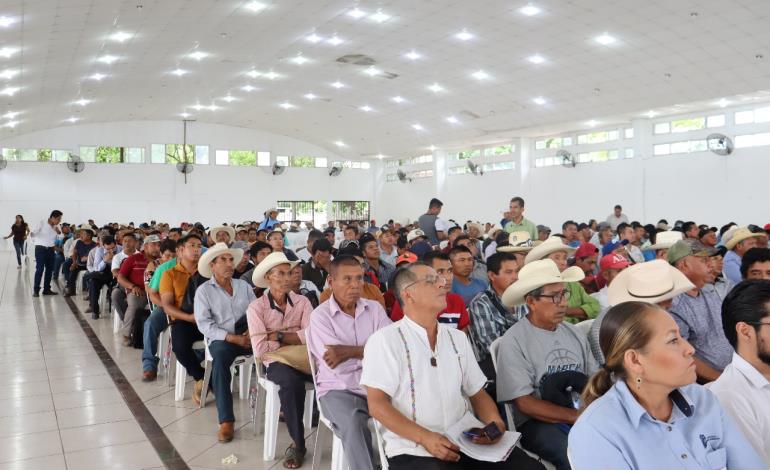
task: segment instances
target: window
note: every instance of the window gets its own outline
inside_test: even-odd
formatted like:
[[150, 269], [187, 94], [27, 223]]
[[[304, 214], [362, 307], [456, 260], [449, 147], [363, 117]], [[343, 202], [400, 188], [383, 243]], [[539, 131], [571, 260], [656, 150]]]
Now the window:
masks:
[[236, 150], [229, 150], [229, 164], [232, 166], [256, 166], [256, 151]]
[[478, 149], [474, 149], [476, 150], [465, 150], [461, 151], [456, 154], [456, 159], [459, 160], [466, 160], [472, 158], [477, 157], [481, 155], [481, 151]]
[[369, 162], [355, 161], [351, 161], [347, 160], [342, 162], [336, 161], [332, 163], [332, 166], [338, 165], [344, 168], [353, 169], [370, 169], [371, 165]]
[[287, 156], [282, 156], [278, 155], [280, 156], [276, 156], [276, 162], [275, 160], [276, 165], [283, 166], [289, 166], [289, 157]]
[[535, 146], [536, 150], [553, 149], [569, 146], [573, 144], [571, 137], [554, 137], [536, 141]]
[[667, 122], [663, 122], [659, 123], [654, 124], [654, 134], [665, 134], [670, 133], [670, 124]]
[[743, 148], [759, 146], [765, 146], [770, 145], [770, 131], [765, 133], [761, 133], [745, 135], [741, 135], [735, 136], [735, 148]]
[[195, 163], [201, 165], [209, 165], [209, 146], [196, 145], [194, 149], [194, 153]]
[[343, 222], [353, 221], [353, 220], [368, 224], [370, 219], [370, 205], [369, 201], [332, 201], [331, 208], [331, 215], [329, 220], [333, 220]]
[[752, 123], [759, 123], [770, 122], [770, 107], [764, 107], [753, 110], [745, 111], [740, 111], [735, 113], [735, 123], [736, 125]]
[[627, 139], [633, 139], [634, 135], [634, 129], [632, 128], [626, 128], [624, 131], [624, 138]]
[[310, 221], [314, 221], [315, 217], [315, 205], [314, 201], [277, 201], [277, 207], [279, 210], [278, 218], [279, 222], [296, 223]]
[[619, 130], [611, 130], [609, 131], [601, 131], [578, 135], [577, 140], [578, 145], [604, 143], [610, 141], [618, 140], [619, 136]]
[[[67, 162], [69, 159], [70, 152], [65, 150], [53, 150], [52, 153], [52, 161], [59, 162]], [[142, 151], [145, 149], [141, 149]]]
[[493, 147], [489, 147], [484, 149], [484, 156], [491, 156], [506, 155], [511, 154], [515, 152], [515, 145], [511, 144], [503, 145]]
[[407, 177], [414, 179], [429, 178], [433, 176], [433, 171], [434, 170], [430, 169], [428, 170], [424, 170], [412, 172], [407, 174]]
[[263, 167], [267, 167], [271, 165], [270, 158], [270, 152], [266, 152], [262, 151], [263, 152], [257, 152], [257, 166]]
[[398, 178], [396, 174], [391, 173], [386, 175], [386, 182], [393, 182], [398, 181]]
[[708, 116], [706, 122], [708, 128], [720, 127], [725, 125], [725, 114], [720, 114], [722, 115], [718, 115]]
[[[144, 163], [144, 148], [138, 147], [122, 147], [100, 146], [84, 146], [80, 148], [80, 157], [84, 162], [105, 163], [113, 164], [122, 163]], [[63, 160], [55, 160], [58, 161], [67, 161], [66, 156]], [[57, 155], [58, 159], [64, 155]]]
[[633, 158], [634, 156], [634, 149], [632, 148], [626, 148], [624, 151], [624, 158]]
[[667, 144], [658, 144], [653, 147], [653, 154], [657, 156], [663, 155], [680, 154], [685, 153], [702, 152], [708, 150], [707, 142], [704, 138], [699, 140], [695, 140], [675, 142]]
[[451, 175], [469, 174], [471, 173], [470, 169], [467, 165], [464, 165], [460, 166], [450, 167], [448, 170], [448, 174]]
[[579, 153], [577, 156], [577, 162], [580, 163], [605, 162], [605, 161], [614, 160], [618, 159], [618, 150], [600, 150], [598, 151]]
[[420, 164], [429, 163], [433, 161], [433, 154], [427, 154], [425, 155], [419, 156], [409, 159], [403, 160], [398, 160], [399, 166], [404, 165], [415, 165]]
[[313, 157], [307, 156], [292, 156], [290, 159], [290, 166], [294, 167], [307, 168], [311, 168], [315, 166], [315, 162]]
[[124, 149], [124, 163], [144, 163], [145, 161], [144, 154], [145, 156], [145, 149], [142, 147], [128, 147]]
[[514, 162], [510, 161], [503, 161], [499, 162], [485, 163], [482, 168], [485, 173], [488, 172], [507, 170], [514, 170], [515, 166]]
[[228, 165], [229, 163], [229, 158], [228, 151], [224, 150], [217, 150], [215, 153], [215, 164], [218, 165]]
[[703, 129], [705, 128], [706, 120], [703, 116], [698, 118], [684, 119], [675, 120], [671, 121], [671, 133], [679, 133]]
[[327, 168], [328, 164], [327, 159], [326, 157], [316, 157], [315, 160], [315, 167], [318, 168]]
[[157, 163], [174, 164], [186, 161], [198, 164], [209, 164], [209, 147], [198, 145], [166, 144], [151, 144], [151, 163]]

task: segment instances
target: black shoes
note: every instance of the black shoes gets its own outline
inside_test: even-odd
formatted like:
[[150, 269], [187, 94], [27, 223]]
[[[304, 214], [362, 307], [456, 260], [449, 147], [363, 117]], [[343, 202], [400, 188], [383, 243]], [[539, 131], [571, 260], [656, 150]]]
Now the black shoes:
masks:
[[45, 290], [41, 293], [45, 296], [58, 295], [58, 293], [52, 290]]
[[38, 298], [36, 297], [40, 297], [40, 296], [39, 292], [33, 292], [33, 297]]

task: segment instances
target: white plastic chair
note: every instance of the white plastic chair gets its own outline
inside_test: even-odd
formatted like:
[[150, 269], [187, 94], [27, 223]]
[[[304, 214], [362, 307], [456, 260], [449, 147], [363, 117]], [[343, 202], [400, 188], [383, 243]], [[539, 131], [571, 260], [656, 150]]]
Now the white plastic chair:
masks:
[[113, 332], [114, 334], [118, 334], [123, 325], [123, 321], [121, 319], [116, 307], [113, 306], [112, 312], [113, 320]]
[[587, 338], [590, 332], [592, 326], [595, 320], [596, 319], [588, 319], [573, 325]]
[[377, 442], [379, 457], [380, 455], [381, 470], [389, 470], [389, 466], [386, 455], [384, 447], [384, 439], [382, 438], [381, 423], [374, 419], [372, 419], [373, 426], [375, 431], [375, 437]]
[[[187, 377], [186, 368], [177, 361], [176, 362], [175, 389], [175, 401], [183, 401], [185, 396], [185, 388]], [[197, 341], [192, 344], [192, 349], [204, 349], [206, 346], [204, 341]]]
[[[242, 355], [236, 357], [231, 366], [231, 374], [237, 366], [239, 369], [239, 394], [242, 399], [248, 397], [248, 393], [250, 389], [251, 373], [251, 368], [253, 364], [252, 355]], [[203, 408], [205, 405], [207, 393], [209, 387], [211, 374], [213, 367], [213, 358], [211, 355], [208, 344], [205, 344], [205, 359], [203, 388], [199, 408]], [[234, 373], [232, 376], [230, 387], [232, 392], [232, 386], [234, 379]]]
[[84, 291], [83, 288], [83, 278], [88, 271], [86, 270], [79, 270], [76, 275], [75, 290], [76, 296], [78, 296], [82, 295]]
[[[504, 407], [506, 414], [506, 419], [510, 431], [516, 431], [514, 415], [514, 407], [513, 403], [505, 402]], [[489, 351], [491, 355], [494, 369], [497, 376], [498, 367], [497, 364], [497, 355], [502, 337], [497, 337], [490, 345]], [[520, 444], [516, 444], [529, 455], [538, 460], [549, 470], [554, 470], [555, 468], [551, 463], [543, 459], [536, 454], [527, 450]]]
[[[264, 400], [265, 420], [263, 451], [263, 460], [267, 461], [275, 459], [280, 408], [280, 404], [278, 392], [280, 387], [266, 377], [265, 368], [259, 358], [254, 357], [257, 379], [250, 391], [250, 404], [252, 408], [252, 420], [254, 424], [254, 434], [256, 435], [260, 426], [261, 415], [260, 410], [260, 402]], [[303, 421], [304, 428], [309, 430], [312, 426], [312, 416], [315, 391], [312, 383], [307, 381]], [[260, 388], [264, 390], [264, 394], [259, 393]]]
[[[332, 441], [332, 447], [331, 470], [349, 470], [349, 465], [345, 457], [341, 439], [334, 432], [331, 422], [325, 417], [319, 400], [316, 393], [315, 401], [319, 411], [319, 422], [331, 431], [333, 436]], [[322, 427], [319, 425], [316, 431], [312, 465], [313, 470], [319, 467], [322, 456], [322, 450], [318, 445]], [[313, 380], [313, 384], [317, 389], [316, 378], [316, 364], [315, 357], [308, 346], [308, 355], [311, 371], [311, 376]], [[306, 331], [306, 337], [309, 337], [309, 327]]]
[[106, 312], [110, 310], [108, 310], [109, 298], [109, 287], [104, 285], [100, 292], [98, 303], [100, 312]]

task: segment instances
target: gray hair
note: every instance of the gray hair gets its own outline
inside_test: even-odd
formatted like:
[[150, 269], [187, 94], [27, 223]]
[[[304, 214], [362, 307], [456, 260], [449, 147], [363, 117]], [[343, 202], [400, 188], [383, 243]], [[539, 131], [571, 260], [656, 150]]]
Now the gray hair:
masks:
[[413, 271], [415, 267], [422, 266], [428, 267], [428, 265], [421, 261], [417, 261], [398, 269], [393, 280], [394, 290], [394, 294], [399, 304], [403, 310], [404, 304], [402, 293], [405, 288], [419, 279]]
[[529, 292], [525, 295], [525, 299], [528, 297], [538, 298], [543, 295], [545, 286], [542, 286]]

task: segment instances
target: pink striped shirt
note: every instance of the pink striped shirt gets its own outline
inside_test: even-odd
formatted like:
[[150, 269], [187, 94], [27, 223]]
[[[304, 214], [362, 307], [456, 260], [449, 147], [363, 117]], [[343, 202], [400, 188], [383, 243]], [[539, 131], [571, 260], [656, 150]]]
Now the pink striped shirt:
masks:
[[[250, 303], [247, 310], [247, 318], [253, 351], [255, 356], [261, 358], [265, 353], [274, 351], [282, 345], [278, 342], [266, 340], [266, 332], [279, 331], [297, 333], [302, 344], [306, 344], [305, 332], [310, 320], [310, 314], [313, 309], [311, 304], [307, 298], [301, 295], [290, 292], [284, 314], [273, 307], [267, 293]], [[262, 360], [265, 367], [274, 360]]]

